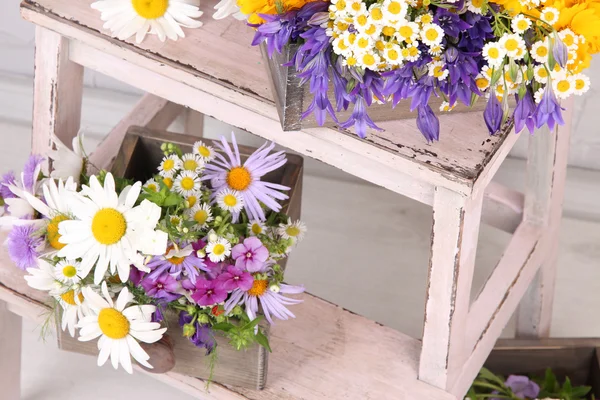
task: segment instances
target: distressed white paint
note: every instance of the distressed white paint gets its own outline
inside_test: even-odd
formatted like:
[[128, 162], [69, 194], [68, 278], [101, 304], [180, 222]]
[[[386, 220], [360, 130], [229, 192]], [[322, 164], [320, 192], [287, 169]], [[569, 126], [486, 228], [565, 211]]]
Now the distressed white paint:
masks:
[[21, 398], [20, 393], [20, 387], [21, 381], [20, 377], [21, 359], [21, 330], [22, 326], [21, 317], [8, 310], [7, 305], [0, 297], [0, 388], [1, 394], [3, 400], [18, 400]]

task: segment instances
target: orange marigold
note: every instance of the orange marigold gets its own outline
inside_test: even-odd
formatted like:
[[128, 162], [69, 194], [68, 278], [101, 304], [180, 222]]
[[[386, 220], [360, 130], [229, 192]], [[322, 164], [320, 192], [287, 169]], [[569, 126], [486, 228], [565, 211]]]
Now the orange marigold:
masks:
[[248, 22], [252, 24], [260, 24], [265, 21], [257, 14], [278, 14], [278, 13], [300, 8], [307, 3], [316, 0], [237, 0], [237, 3], [242, 13], [248, 15]]

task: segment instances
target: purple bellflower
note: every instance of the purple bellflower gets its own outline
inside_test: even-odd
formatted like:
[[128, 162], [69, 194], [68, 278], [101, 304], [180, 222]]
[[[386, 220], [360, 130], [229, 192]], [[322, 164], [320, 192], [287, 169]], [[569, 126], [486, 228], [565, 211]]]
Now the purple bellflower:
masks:
[[194, 318], [186, 312], [182, 311], [179, 316], [179, 324], [182, 328], [183, 326], [192, 324], [194, 333], [190, 336], [189, 335], [189, 340], [196, 346], [202, 348], [206, 348], [207, 352], [206, 354], [209, 355], [213, 351], [217, 344], [214, 337], [213, 331], [209, 324], [200, 324], [196, 321], [194, 321]]
[[522, 99], [518, 99], [517, 95], [517, 105], [514, 111], [513, 116], [515, 131], [516, 133], [520, 133], [526, 126], [533, 135], [535, 127], [535, 120], [534, 116], [536, 111], [536, 105], [532, 96], [528, 90]]
[[565, 68], [567, 64], [568, 60], [568, 51], [567, 47], [557, 34], [551, 39], [552, 47], [552, 54], [555, 60], [561, 68]]
[[438, 117], [434, 113], [429, 104], [420, 104], [417, 109], [417, 121], [416, 119], [417, 126], [428, 142], [431, 142], [439, 140], [440, 125]]
[[503, 110], [502, 106], [497, 98], [494, 90], [491, 90], [487, 104], [484, 113], [484, 119], [489, 131], [491, 135], [498, 133], [501, 127], [503, 118]]
[[537, 107], [535, 115], [536, 123], [536, 127], [539, 128], [546, 124], [550, 129], [554, 129], [556, 124], [563, 125], [564, 123], [562, 116], [561, 108], [552, 90], [551, 85], [547, 85], [545, 89], [540, 102]]

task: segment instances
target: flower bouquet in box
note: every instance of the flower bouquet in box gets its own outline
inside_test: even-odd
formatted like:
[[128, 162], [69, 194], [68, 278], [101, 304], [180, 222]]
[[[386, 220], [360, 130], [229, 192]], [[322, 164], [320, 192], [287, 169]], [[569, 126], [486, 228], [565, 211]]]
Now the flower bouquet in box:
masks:
[[[309, 85], [312, 97], [301, 118], [313, 114], [318, 124], [323, 125], [328, 115], [342, 128], [353, 128], [360, 137], [365, 137], [367, 127], [379, 129], [369, 115], [369, 107], [376, 103], [390, 103], [395, 106], [402, 101], [410, 101], [410, 111], [416, 110], [416, 125], [428, 141], [439, 140], [440, 123], [436, 113], [451, 111], [459, 102], [471, 107], [478, 101], [486, 102], [483, 117], [491, 135], [499, 132], [505, 123], [513, 121], [517, 133], [526, 127], [531, 131], [546, 125], [551, 128], [563, 123], [561, 101], [573, 95], [581, 95], [589, 89], [590, 81], [582, 72], [589, 66], [592, 53], [600, 51], [600, 2], [596, 0], [334, 0], [327, 1], [284, 0], [223, 0], [218, 4], [220, 18], [227, 12], [247, 17], [248, 23], [257, 29], [252, 45], [265, 43], [270, 57], [286, 49], [290, 51], [288, 66], [294, 67], [301, 85]], [[353, 113], [346, 121], [337, 120], [336, 113], [351, 108]], [[443, 98], [439, 111], [431, 108], [431, 97]]]
[[281, 201], [286, 200], [288, 187], [260, 180], [264, 175], [283, 166], [287, 162], [284, 152], [272, 152], [274, 144], [264, 144], [243, 162], [234, 137], [230, 146], [223, 137], [215, 148], [200, 141], [195, 144], [192, 153], [184, 154], [174, 144], [163, 144], [164, 157], [153, 178], [144, 183], [115, 177], [106, 170], [92, 176], [86, 173], [87, 162], [77, 137], [74, 141], [75, 152], [69, 150], [56, 139], [57, 150], [50, 153], [54, 169], [49, 178], [41, 174], [43, 157], [32, 154], [19, 177], [9, 172], [1, 179], [0, 187], [5, 213], [0, 222], [10, 229], [6, 243], [10, 257], [19, 268], [28, 272], [25, 278], [31, 287], [48, 292], [55, 310], [62, 312], [62, 328], [81, 341], [98, 340], [98, 364], [102, 365], [110, 358], [113, 366], [132, 372], [131, 358], [150, 369], [149, 356], [139, 343], [155, 343], [167, 332], [166, 314], [177, 313], [180, 327], [168, 326], [170, 334], [182, 334], [208, 354], [216, 354], [215, 332], [226, 336], [233, 347], [239, 351], [255, 343], [270, 348], [262, 319], [269, 323], [294, 317], [288, 307], [301, 301], [288, 295], [303, 293], [303, 287], [284, 284], [284, 272], [278, 262], [287, 256], [306, 231], [304, 224], [282, 213]]

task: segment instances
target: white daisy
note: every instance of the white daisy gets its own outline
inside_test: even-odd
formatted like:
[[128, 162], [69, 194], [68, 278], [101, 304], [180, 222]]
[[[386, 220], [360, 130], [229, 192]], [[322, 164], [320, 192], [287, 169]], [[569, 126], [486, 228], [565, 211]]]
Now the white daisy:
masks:
[[388, 63], [392, 65], [397, 65], [401, 64], [403, 60], [402, 56], [402, 52], [400, 46], [396, 44], [392, 44], [394, 45], [387, 45], [383, 53], [383, 56], [387, 62]]
[[541, 12], [540, 15], [540, 19], [550, 25], [553, 25], [558, 21], [560, 13], [558, 9], [551, 7], [544, 7]]
[[482, 9], [486, 1], [482, 0], [468, 0], [467, 3], [467, 9], [472, 12], [478, 14], [483, 14], [483, 9]]
[[508, 56], [513, 58], [518, 59], [522, 58], [524, 54], [524, 50], [526, 47], [525, 43], [522, 37], [516, 34], [504, 34], [500, 39], [498, 43]]
[[442, 53], [444, 49], [444, 46], [442, 45], [438, 45], [432, 47], [428, 50], [429, 54], [435, 56], [440, 56]]
[[485, 44], [482, 50], [482, 55], [487, 61], [490, 66], [499, 67], [503, 62], [506, 55], [506, 51], [503, 46], [502, 46], [497, 42], [489, 42]]
[[428, 75], [436, 78], [441, 81], [447, 78], [449, 71], [443, 67], [446, 67], [442, 61], [434, 61], [429, 64], [429, 68]]
[[408, 6], [405, 1], [397, 0], [384, 0], [384, 1], [381, 7], [383, 14], [384, 18], [388, 21], [397, 21], [401, 20], [405, 18], [408, 10]]
[[243, 199], [239, 193], [233, 190], [228, 189], [224, 189], [216, 195], [216, 200], [217, 204], [223, 209], [237, 215], [242, 209], [244, 205]]
[[160, 40], [164, 42], [168, 38], [172, 40], [185, 37], [184, 32], [181, 27], [196, 28], [202, 26], [202, 22], [193, 19], [198, 18], [204, 13], [198, 9], [199, 1], [195, 0], [101, 0], [92, 3], [91, 7], [101, 12], [101, 19], [106, 22], [102, 27], [110, 30], [112, 35], [120, 40], [125, 40], [135, 35], [136, 43], [141, 43], [147, 34], [157, 34]]
[[285, 224], [280, 224], [277, 230], [278, 234], [285, 239], [291, 238], [298, 241], [302, 240], [307, 230], [306, 225], [302, 221], [298, 220], [294, 222], [291, 221], [291, 218], [288, 218], [288, 222]]
[[361, 0], [346, 0], [346, 11], [350, 16], [354, 16], [366, 12], [366, 7], [365, 3]]
[[213, 220], [212, 211], [210, 205], [205, 203], [199, 203], [186, 211], [186, 214], [189, 219], [195, 221], [197, 225], [194, 225], [193, 229], [200, 230], [206, 227], [207, 223]]
[[430, 23], [423, 26], [420, 33], [421, 41], [430, 47], [438, 45], [441, 43], [444, 37], [444, 32], [441, 27], [435, 24]]
[[195, 172], [185, 171], [178, 175], [174, 182], [174, 187], [175, 191], [185, 196], [192, 194], [198, 191], [201, 186], [200, 179]]
[[202, 141], [198, 141], [194, 143], [193, 148], [193, 153], [200, 156], [206, 164], [207, 161], [208, 162], [212, 161], [215, 157], [216, 152], [212, 146], [206, 144]]
[[106, 282], [102, 282], [102, 297], [89, 287], [83, 288], [83, 295], [87, 302], [92, 314], [83, 318], [79, 321], [80, 333], [79, 341], [89, 341], [99, 337], [98, 346], [100, 352], [98, 358], [98, 366], [102, 366], [110, 356], [113, 367], [117, 370], [119, 363], [127, 372], [132, 373], [132, 367], [130, 355], [139, 363], [148, 368], [153, 368], [148, 362], [149, 356], [141, 347], [137, 341], [148, 343], [154, 343], [160, 340], [167, 329], [161, 328], [159, 323], [150, 322], [152, 314], [156, 311], [156, 307], [152, 305], [136, 305], [126, 306], [134, 300], [127, 287], [123, 288], [114, 303], [107, 289]]
[[170, 225], [177, 228], [181, 226], [182, 222], [182, 218], [176, 215], [171, 215], [169, 218]]
[[49, 159], [52, 160], [52, 171], [49, 175], [53, 178], [66, 180], [70, 178], [78, 184], [84, 165], [84, 157], [85, 153], [83, 149], [83, 133], [80, 133], [72, 139], [72, 150], [64, 144], [62, 142], [56, 135], [52, 134], [51, 139], [52, 142], [56, 148], [56, 150], [49, 150], [48, 155]]
[[439, 110], [443, 112], [449, 112], [453, 110], [456, 105], [456, 103], [451, 106], [450, 105], [448, 101], [443, 101], [440, 106]]
[[522, 34], [526, 31], [531, 27], [532, 23], [530, 19], [521, 14], [517, 15], [519, 16], [514, 17], [511, 23], [512, 28], [515, 33]]
[[29, 286], [37, 290], [48, 291], [52, 293], [58, 293], [64, 286], [56, 279], [54, 267], [43, 259], [38, 259], [38, 268], [28, 268], [27, 271], [30, 275], [25, 275], [24, 278]]
[[490, 80], [487, 76], [482, 73], [480, 73], [475, 79], [475, 83], [477, 87], [480, 91], [483, 91], [487, 89], [490, 85]]
[[206, 252], [210, 260], [215, 263], [223, 261], [227, 257], [231, 254], [231, 245], [225, 238], [219, 238], [215, 241], [211, 241], [206, 247]]
[[252, 221], [250, 221], [247, 226], [248, 231], [251, 237], [252, 236], [256, 236], [265, 232], [266, 228], [265, 224], [263, 222], [256, 220]]
[[71, 337], [75, 337], [75, 329], [79, 320], [90, 313], [81, 290], [71, 289], [56, 296], [55, 297], [61, 306], [62, 310], [61, 328], [64, 332], [67, 328]]
[[534, 99], [536, 104], [538, 104], [540, 103], [544, 93], [545, 89], [545, 87], [541, 87], [543, 88], [539, 88], [534, 94]]
[[571, 29], [567, 28], [562, 30], [558, 33], [559, 37], [569, 50], [577, 50], [579, 41], [579, 36], [572, 31]]
[[533, 69], [534, 75], [534, 79], [538, 82], [544, 84], [548, 81], [548, 72], [545, 66], [546, 65], [538, 65]]
[[186, 208], [191, 208], [195, 206], [202, 199], [202, 195], [201, 191], [197, 191], [189, 194], [186, 196], [184, 196], [186, 204], [185, 203]]
[[575, 80], [572, 75], [571, 75], [565, 71], [560, 73], [559, 73], [553, 78], [552, 83], [552, 87], [554, 92], [559, 99], [565, 99], [571, 96], [575, 91]]
[[241, 12], [237, 4], [237, 0], [222, 0], [214, 6], [214, 9], [217, 10], [213, 15], [213, 19], [220, 20], [218, 19], [223, 19], [231, 15], [235, 18], [239, 20], [243, 20], [247, 18], [247, 16]]
[[[134, 207], [140, 193], [141, 183], [139, 182], [125, 188], [118, 197], [115, 191], [115, 184], [112, 174], [108, 173], [105, 178], [103, 188], [95, 176], [90, 177], [90, 186], [83, 186], [81, 193], [70, 197], [70, 207], [76, 219], [63, 221], [59, 224], [60, 243], [67, 245], [58, 252], [59, 257], [70, 259], [81, 258], [81, 270], [83, 276], [87, 276], [95, 264], [94, 282], [99, 285], [109, 267], [112, 274], [118, 272], [119, 276], [128, 277], [131, 263], [143, 271], [143, 257], [137, 251], [152, 255], [165, 254], [167, 241], [167, 233], [160, 231], [153, 231], [160, 218], [161, 210], [159, 206], [146, 200]], [[148, 246], [150, 242], [160, 245], [154, 247]]]
[[427, 13], [418, 16], [415, 18], [415, 22], [422, 25], [426, 25], [429, 24], [433, 22], [433, 16], [431, 13]]
[[197, 173], [200, 173], [204, 167], [204, 163], [203, 159], [199, 156], [194, 154], [188, 153], [181, 158], [182, 162], [181, 166], [184, 171], [189, 171]]
[[181, 161], [178, 156], [173, 154], [163, 158], [158, 168], [160, 175], [164, 177], [173, 177], [176, 172], [181, 168]]
[[398, 31], [396, 35], [399, 41], [404, 41], [408, 43], [411, 43], [415, 41], [419, 35], [420, 30], [418, 25], [414, 22], [402, 21], [399, 26]]
[[147, 180], [143, 187], [153, 192], [159, 192], [160, 188], [159, 184], [152, 178], [148, 180]]
[[590, 84], [590, 78], [587, 76], [583, 74], [580, 73], [573, 76], [573, 79], [575, 83], [574, 94], [577, 95], [581, 95], [589, 90]]
[[548, 60], [549, 49], [548, 42], [547, 38], [542, 41], [538, 41], [533, 44], [529, 52], [532, 58], [539, 63], [545, 64]]
[[81, 270], [81, 265], [78, 261], [74, 260], [62, 260], [58, 262], [54, 268], [54, 274], [57, 280], [61, 281], [64, 285], [73, 285], [79, 283], [83, 277]]

